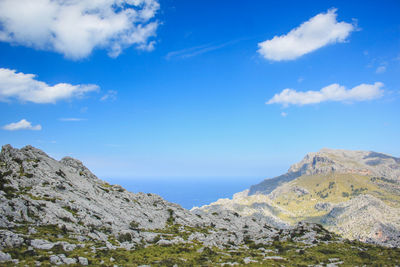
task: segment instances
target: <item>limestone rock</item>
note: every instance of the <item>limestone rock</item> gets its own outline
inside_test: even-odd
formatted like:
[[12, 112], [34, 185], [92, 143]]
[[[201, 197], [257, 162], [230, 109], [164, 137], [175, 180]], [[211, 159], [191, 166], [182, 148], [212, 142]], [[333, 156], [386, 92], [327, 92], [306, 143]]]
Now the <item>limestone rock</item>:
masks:
[[79, 264], [84, 265], [82, 266], [87, 266], [88, 265], [88, 261], [87, 258], [82, 257], [78, 257], [78, 260]]
[[10, 261], [12, 259], [10, 254], [2, 252], [1, 250], [0, 253], [0, 262]]
[[39, 249], [48, 250], [53, 248], [55, 244], [51, 242], [44, 240], [38, 239], [34, 239], [36, 240], [31, 240], [31, 246], [37, 249]]

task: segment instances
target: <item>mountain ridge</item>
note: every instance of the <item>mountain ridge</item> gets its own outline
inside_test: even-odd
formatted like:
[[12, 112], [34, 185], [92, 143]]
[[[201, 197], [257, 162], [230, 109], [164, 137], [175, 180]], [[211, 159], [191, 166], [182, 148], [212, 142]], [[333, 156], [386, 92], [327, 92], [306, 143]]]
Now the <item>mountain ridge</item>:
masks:
[[[270, 193], [275, 187], [281, 183], [290, 181], [304, 175], [308, 175], [335, 172], [356, 173], [364, 175], [369, 175], [384, 176], [387, 178], [395, 180], [400, 180], [400, 159], [389, 155], [372, 151], [355, 151], [340, 149], [321, 148], [321, 151], [308, 153], [300, 162], [291, 165], [287, 173], [277, 177], [265, 180], [258, 184], [250, 187], [249, 194], [263, 193], [266, 194]], [[398, 165], [393, 169], [393, 164]], [[354, 158], [359, 161], [354, 162]]]
[[[247, 215], [257, 214], [272, 218], [290, 224], [303, 220], [320, 223], [329, 229], [347, 238], [392, 246], [400, 246], [400, 219], [398, 215], [400, 211], [400, 159], [389, 155], [372, 151], [355, 151], [324, 148], [317, 152], [308, 153], [300, 162], [291, 165], [287, 173], [271, 179], [266, 179], [244, 191], [234, 195], [232, 199], [222, 199], [210, 204], [196, 209], [212, 211], [227, 209]], [[357, 207], [361, 203], [364, 208], [369, 208], [371, 213], [361, 213]], [[348, 210], [342, 212], [348, 216], [332, 216], [337, 209]], [[364, 220], [368, 222], [365, 227], [359, 228], [351, 227]], [[353, 199], [361, 196], [358, 202]], [[388, 211], [383, 213], [379, 211]]]

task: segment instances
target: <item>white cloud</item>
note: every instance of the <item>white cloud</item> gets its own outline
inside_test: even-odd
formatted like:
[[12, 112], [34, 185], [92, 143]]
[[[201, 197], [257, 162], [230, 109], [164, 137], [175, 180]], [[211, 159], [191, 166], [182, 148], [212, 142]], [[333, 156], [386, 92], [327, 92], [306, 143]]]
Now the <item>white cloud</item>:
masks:
[[376, 73], [379, 74], [384, 73], [386, 70], [386, 66], [382, 65], [380, 66], [376, 69]]
[[217, 50], [221, 49], [227, 46], [232, 45], [242, 40], [240, 39], [236, 40], [234, 40], [223, 43], [218, 45], [208, 44], [193, 47], [182, 49], [183, 50], [172, 51], [167, 54], [165, 58], [168, 60], [172, 58], [176, 58], [185, 59], [200, 55], [206, 53]]
[[124, 48], [134, 45], [140, 50], [152, 50], [155, 42], [148, 39], [156, 35], [156, 31], [159, 24], [154, 18], [159, 7], [158, 0], [66, 0], [0, 0], [0, 41], [27, 46], [42, 50], [50, 50], [58, 52], [71, 59], [78, 59], [86, 57], [96, 48], [104, 48], [108, 50], [110, 56], [115, 57], [119, 55]]
[[8, 124], [4, 126], [3, 127], [4, 130], [12, 131], [19, 130], [40, 130], [42, 129], [41, 125], [37, 125], [33, 126], [30, 122], [24, 119], [23, 119], [18, 122]]
[[298, 92], [292, 89], [285, 89], [280, 93], [273, 96], [266, 104], [282, 104], [283, 106], [296, 105], [302, 105], [313, 104], [330, 101], [345, 102], [359, 101], [363, 101], [370, 100], [378, 98], [382, 96], [384, 92], [382, 88], [384, 84], [380, 82], [377, 82], [373, 84], [361, 84], [351, 89], [346, 89], [345, 87], [338, 84], [332, 84], [323, 88], [319, 91], [314, 91]]
[[58, 120], [66, 122], [75, 122], [80, 121], [84, 121], [87, 119], [79, 118], [61, 118]]
[[313, 17], [285, 35], [277, 36], [270, 40], [265, 41], [258, 44], [259, 48], [258, 52], [265, 58], [273, 61], [292, 60], [318, 49], [326, 45], [341, 42], [345, 42], [350, 33], [355, 30], [355, 25], [351, 23], [339, 22], [335, 19], [337, 18], [336, 9], [330, 9], [325, 13], [321, 13]]
[[289, 114], [285, 112], [281, 112], [281, 116], [284, 117], [285, 117]]
[[117, 97], [117, 91], [112, 90], [108, 90], [107, 93], [100, 98], [100, 101], [104, 101], [108, 100], [115, 101]]
[[66, 83], [61, 83], [51, 86], [44, 82], [36, 80], [36, 75], [32, 74], [17, 73], [15, 70], [0, 68], [0, 101], [7, 101], [12, 98], [15, 98], [23, 102], [44, 103], [54, 103], [60, 100], [68, 99], [78, 97], [80, 97], [89, 92], [98, 90], [98, 85], [73, 85]]

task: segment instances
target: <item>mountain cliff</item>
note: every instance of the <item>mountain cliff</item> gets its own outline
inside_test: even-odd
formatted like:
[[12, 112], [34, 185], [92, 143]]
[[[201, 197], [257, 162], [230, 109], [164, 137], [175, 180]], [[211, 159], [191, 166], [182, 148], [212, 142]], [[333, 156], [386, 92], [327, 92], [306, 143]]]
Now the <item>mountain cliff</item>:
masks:
[[300, 162], [291, 166], [286, 174], [271, 179], [267, 179], [243, 192], [237, 194], [231, 199], [222, 199], [198, 209], [205, 211], [231, 210], [247, 216], [252, 215], [264, 216], [282, 223], [292, 224], [301, 221], [308, 221], [322, 224], [326, 228], [346, 238], [396, 247], [400, 246], [400, 158], [393, 157], [385, 154], [367, 151], [357, 151], [322, 149], [321, 151], [307, 154]]
[[[384, 264], [392, 258], [399, 259], [400, 251], [346, 240], [326, 230], [319, 224], [301, 222], [291, 225], [277, 216], [265, 216], [259, 213], [240, 215], [240, 213], [229, 209], [217, 209], [211, 212], [201, 209], [190, 211], [150, 193], [132, 193], [117, 185], [111, 185], [97, 178], [78, 160], [66, 157], [58, 161], [50, 157], [42, 151], [30, 146], [18, 149], [5, 144], [0, 153], [0, 266], [16, 265], [21, 266], [59, 265], [126, 266], [152, 265], [159, 266], [188, 266], [201, 265], [206, 266], [248, 264], [281, 265], [354, 263], [361, 265], [368, 263]], [[336, 223], [332, 218], [347, 218], [346, 207], [336, 209], [333, 217], [326, 217], [326, 224]], [[257, 194], [249, 197], [266, 196]], [[393, 212], [381, 210], [384, 214]]]

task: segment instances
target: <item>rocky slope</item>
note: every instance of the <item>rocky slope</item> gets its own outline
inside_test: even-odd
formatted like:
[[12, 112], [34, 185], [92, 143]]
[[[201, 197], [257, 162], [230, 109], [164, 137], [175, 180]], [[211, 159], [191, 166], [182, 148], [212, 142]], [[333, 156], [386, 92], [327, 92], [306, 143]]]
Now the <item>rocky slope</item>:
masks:
[[207, 212], [215, 212], [221, 210], [231, 210], [245, 216], [255, 215], [264, 216], [281, 225], [285, 224], [292, 224], [302, 221], [307, 221], [319, 223], [344, 237], [383, 245], [400, 247], [400, 159], [380, 153], [365, 151], [354, 151], [323, 149], [321, 151], [307, 154], [302, 161], [291, 166], [287, 173], [278, 177], [265, 180], [249, 189], [237, 194], [231, 199], [222, 199], [197, 209]]
[[[173, 266], [214, 265], [255, 264], [278, 265], [355, 263], [360, 265], [370, 262], [371, 257], [376, 264], [386, 263], [391, 258], [399, 258], [400, 251], [343, 240], [315, 223], [301, 223], [291, 226], [278, 218], [257, 213], [241, 216], [237, 211], [226, 209], [217, 209], [211, 212], [199, 209], [191, 212], [150, 193], [131, 193], [117, 185], [111, 185], [97, 178], [78, 160], [68, 157], [64, 158], [59, 161], [51, 158], [42, 151], [30, 146], [18, 150], [6, 144], [0, 154], [0, 266], [69, 265], [137, 266], [145, 264], [150, 265]], [[341, 212], [341, 216], [346, 217], [346, 213]]]

